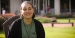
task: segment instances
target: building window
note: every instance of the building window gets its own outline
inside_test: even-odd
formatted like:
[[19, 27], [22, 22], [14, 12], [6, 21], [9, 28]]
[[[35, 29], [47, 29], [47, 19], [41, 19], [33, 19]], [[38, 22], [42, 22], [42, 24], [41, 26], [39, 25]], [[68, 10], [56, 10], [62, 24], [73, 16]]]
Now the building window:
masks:
[[71, 12], [74, 13], [75, 13], [75, 0], [71, 0]]
[[40, 0], [40, 10], [43, 10], [43, 0]]
[[50, 0], [50, 8], [54, 8], [54, 0]]
[[69, 0], [60, 0], [60, 8], [62, 13], [65, 12], [65, 13], [69, 12]]
[[1, 9], [2, 7], [7, 11], [5, 12], [10, 12], [10, 0], [1, 0]]

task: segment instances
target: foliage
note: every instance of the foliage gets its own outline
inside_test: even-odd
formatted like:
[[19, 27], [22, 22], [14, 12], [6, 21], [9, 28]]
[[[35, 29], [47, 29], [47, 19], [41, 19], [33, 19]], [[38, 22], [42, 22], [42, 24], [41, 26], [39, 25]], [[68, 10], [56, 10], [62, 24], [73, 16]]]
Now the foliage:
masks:
[[47, 13], [44, 15], [50, 18], [52, 16], [51, 13]]
[[42, 23], [50, 23], [51, 22], [49, 18], [34, 18], [37, 20], [41, 22]]
[[58, 18], [70, 18], [74, 17], [70, 14], [68, 15], [54, 15]]
[[75, 15], [69, 14], [63, 14], [57, 15], [53, 15], [50, 13], [46, 13], [45, 17], [46, 15], [48, 18], [56, 16], [54, 17], [58, 18], [75, 18]]

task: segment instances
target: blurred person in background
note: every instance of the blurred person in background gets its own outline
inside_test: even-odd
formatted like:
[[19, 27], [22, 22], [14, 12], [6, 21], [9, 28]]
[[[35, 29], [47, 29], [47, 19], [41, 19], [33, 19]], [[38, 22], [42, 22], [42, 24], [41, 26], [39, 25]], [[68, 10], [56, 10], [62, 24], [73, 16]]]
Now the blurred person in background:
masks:
[[6, 11], [2, 6], [2, 14], [5, 14], [6, 12]]

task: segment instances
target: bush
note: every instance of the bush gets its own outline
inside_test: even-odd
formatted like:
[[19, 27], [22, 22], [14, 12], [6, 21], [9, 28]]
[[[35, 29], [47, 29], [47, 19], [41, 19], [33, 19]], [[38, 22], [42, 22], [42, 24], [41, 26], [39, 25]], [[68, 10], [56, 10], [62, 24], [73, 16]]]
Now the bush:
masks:
[[45, 17], [46, 16], [50, 18], [52, 16], [51, 13], [46, 13]]
[[52, 18], [50, 17], [62, 18], [74, 18], [74, 16], [72, 15], [51, 15], [46, 17]]
[[2, 16], [6, 18], [7, 18], [7, 19], [13, 16], [15, 16], [15, 14], [11, 13], [7, 13]]
[[56, 17], [58, 18], [70, 18], [74, 17], [70, 14], [68, 15], [60, 15]]
[[50, 23], [51, 22], [50, 19], [46, 18], [34, 18], [37, 20], [41, 22], [42, 23]]

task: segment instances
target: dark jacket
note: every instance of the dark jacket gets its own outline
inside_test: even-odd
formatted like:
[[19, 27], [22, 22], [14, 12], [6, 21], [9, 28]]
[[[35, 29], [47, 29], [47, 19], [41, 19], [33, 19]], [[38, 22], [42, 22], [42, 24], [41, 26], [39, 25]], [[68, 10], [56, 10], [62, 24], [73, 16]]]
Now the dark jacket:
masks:
[[[21, 23], [21, 19], [18, 19], [14, 21], [11, 25], [9, 29], [8, 36], [8, 38], [22, 38], [22, 32]], [[37, 36], [37, 38], [45, 38], [45, 32], [42, 24], [38, 21], [34, 19], [36, 32]]]

